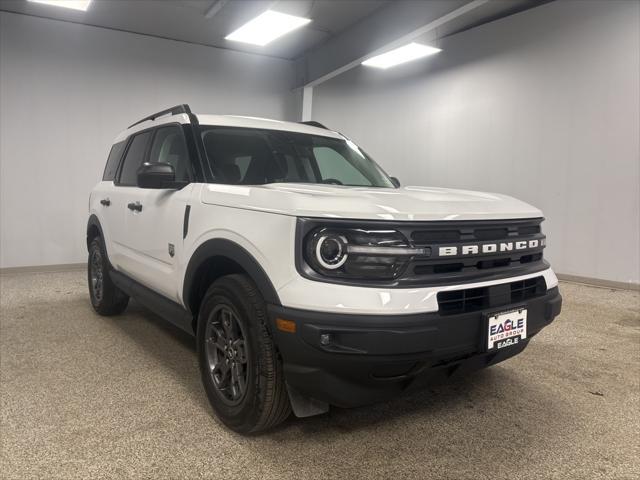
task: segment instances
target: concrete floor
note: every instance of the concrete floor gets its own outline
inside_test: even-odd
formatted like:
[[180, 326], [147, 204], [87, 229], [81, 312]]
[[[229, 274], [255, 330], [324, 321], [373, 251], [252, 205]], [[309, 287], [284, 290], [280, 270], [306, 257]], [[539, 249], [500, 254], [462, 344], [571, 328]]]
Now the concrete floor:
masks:
[[290, 420], [275, 431], [249, 439], [227, 431], [213, 417], [201, 387], [192, 340], [133, 304], [121, 317], [101, 318], [90, 308], [83, 272], [3, 275], [0, 279], [1, 298], [0, 355], [2, 478], [259, 478], [351, 478], [437, 479], [640, 478], [640, 294], [568, 284], [560, 285], [565, 299], [564, 313], [534, 340], [523, 355], [462, 380], [376, 406], [351, 410], [333, 410], [325, 416]]

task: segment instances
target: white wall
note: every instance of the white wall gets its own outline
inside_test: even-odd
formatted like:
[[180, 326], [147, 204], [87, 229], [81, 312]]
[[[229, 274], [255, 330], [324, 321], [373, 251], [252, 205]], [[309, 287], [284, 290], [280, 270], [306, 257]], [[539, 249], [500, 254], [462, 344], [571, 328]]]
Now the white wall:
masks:
[[580, 1], [554, 2], [442, 40], [443, 51], [434, 57], [386, 71], [359, 67], [314, 89], [313, 118], [349, 135], [403, 183], [454, 187], [500, 192], [516, 196], [543, 209], [547, 218], [544, 227], [549, 237], [547, 255], [559, 273], [637, 284], [640, 280], [640, 155], [639, 148], [640, 124], [640, 3], [633, 1]]
[[196, 112], [240, 114], [291, 120], [298, 120], [298, 97], [290, 93], [293, 79], [293, 65], [287, 61], [40, 18], [0, 12], [0, 267], [58, 264], [83, 262], [86, 255], [85, 239], [88, 195], [94, 184], [100, 179], [112, 140], [118, 132], [143, 116], [180, 103], [189, 103]]

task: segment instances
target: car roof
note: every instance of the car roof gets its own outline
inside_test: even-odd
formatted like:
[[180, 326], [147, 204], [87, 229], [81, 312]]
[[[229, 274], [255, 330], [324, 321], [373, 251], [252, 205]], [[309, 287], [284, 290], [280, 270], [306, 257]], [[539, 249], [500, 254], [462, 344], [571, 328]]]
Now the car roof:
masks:
[[[195, 114], [201, 126], [218, 126], [286, 131], [334, 138], [345, 139], [342, 135], [338, 133], [327, 129], [301, 123], [276, 120], [256, 117], [231, 115]], [[153, 120], [148, 120], [137, 124], [121, 132], [113, 142], [116, 143], [123, 141], [132, 134], [142, 130], [165, 124], [177, 123], [186, 124], [190, 123], [189, 115], [184, 113], [180, 114], [163, 116]]]

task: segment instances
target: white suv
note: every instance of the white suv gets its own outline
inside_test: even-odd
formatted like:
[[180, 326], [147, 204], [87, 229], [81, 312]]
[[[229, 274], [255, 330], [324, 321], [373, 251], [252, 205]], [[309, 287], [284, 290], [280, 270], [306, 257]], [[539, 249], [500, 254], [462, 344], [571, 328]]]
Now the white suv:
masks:
[[147, 117], [118, 135], [109, 154], [102, 181], [92, 190], [87, 234], [89, 291], [94, 309], [102, 315], [118, 314], [126, 308], [130, 296], [195, 337], [203, 384], [213, 409], [226, 425], [242, 434], [276, 426], [293, 411], [298, 417], [326, 412], [330, 405], [350, 407], [383, 400], [431, 381], [494, 364], [521, 352], [533, 336], [552, 321], [562, 308], [556, 277], [543, 257], [545, 237], [541, 232], [542, 212], [514, 198], [496, 194], [423, 187], [401, 187], [348, 138], [315, 122], [291, 123], [257, 118], [192, 114], [186, 104]]

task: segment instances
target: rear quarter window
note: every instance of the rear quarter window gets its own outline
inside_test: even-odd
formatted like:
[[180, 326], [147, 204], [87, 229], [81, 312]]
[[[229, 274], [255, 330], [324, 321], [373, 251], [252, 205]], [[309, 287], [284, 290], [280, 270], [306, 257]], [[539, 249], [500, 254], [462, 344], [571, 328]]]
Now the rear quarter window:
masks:
[[105, 168], [102, 179], [104, 181], [113, 181], [115, 177], [126, 143], [127, 142], [123, 141], [113, 145], [110, 151]]

